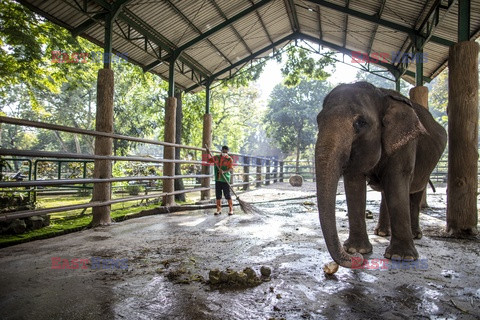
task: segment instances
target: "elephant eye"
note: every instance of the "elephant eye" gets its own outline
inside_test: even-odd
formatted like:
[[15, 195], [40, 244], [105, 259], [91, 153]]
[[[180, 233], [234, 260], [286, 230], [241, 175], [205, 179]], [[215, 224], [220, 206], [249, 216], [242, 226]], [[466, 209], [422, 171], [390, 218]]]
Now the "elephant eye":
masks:
[[364, 118], [360, 116], [355, 121], [353, 125], [354, 128], [356, 133], [359, 133], [361, 129], [367, 127], [368, 125], [368, 124]]

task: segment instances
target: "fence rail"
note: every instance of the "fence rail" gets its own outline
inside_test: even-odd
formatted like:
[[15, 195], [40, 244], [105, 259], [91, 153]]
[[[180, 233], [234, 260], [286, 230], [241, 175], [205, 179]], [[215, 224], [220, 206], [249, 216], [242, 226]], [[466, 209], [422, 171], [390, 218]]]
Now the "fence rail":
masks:
[[[186, 193], [200, 192], [213, 189], [211, 183], [206, 187], [200, 187], [203, 180], [212, 178], [212, 169], [209, 174], [200, 174], [202, 166], [208, 165], [205, 161], [206, 149], [202, 148], [101, 132], [7, 117], [0, 117], [0, 123], [31, 128], [51, 130], [73, 134], [114, 139], [164, 147], [172, 147], [194, 151], [194, 158], [173, 160], [163, 158], [163, 151], [154, 157], [136, 156], [111, 156], [51, 151], [24, 150], [0, 148], [0, 160], [14, 163], [13, 167], [21, 167], [16, 162], [29, 161], [27, 180], [18, 179], [14, 181], [0, 181], [0, 197], [10, 192], [25, 193], [29, 196], [33, 193], [33, 199], [50, 191], [55, 187], [62, 188], [62, 192], [68, 192], [72, 188], [92, 190], [92, 185], [108, 183], [112, 186], [125, 182], [149, 186], [148, 194], [124, 197], [102, 201], [92, 201], [81, 204], [40, 209], [23, 210], [0, 213], [0, 221], [73, 210], [106, 206], [117, 203], [158, 198]], [[232, 153], [235, 160], [235, 172], [232, 176], [231, 184], [234, 188], [248, 190], [253, 186], [258, 187], [274, 182], [282, 182], [295, 172], [288, 164], [275, 159]], [[152, 175], [112, 176], [105, 178], [92, 178], [92, 172], [87, 173], [87, 163], [95, 160], [111, 161], [113, 163], [141, 163], [145, 165], [154, 166], [158, 172]], [[62, 170], [62, 162], [78, 163], [83, 165], [82, 178], [61, 178], [66, 174]], [[160, 192], [163, 181], [169, 181], [183, 178], [188, 189], [169, 192]], [[37, 161], [57, 165], [57, 178], [43, 177], [37, 165]], [[174, 163], [180, 165], [183, 170], [181, 175], [162, 175], [165, 163]], [[4, 176], [8, 176], [8, 170], [2, 166], [0, 172]], [[197, 151], [201, 151], [203, 157], [198, 160]], [[35, 164], [32, 177], [32, 161]], [[22, 168], [11, 173], [20, 173]], [[188, 166], [192, 167], [187, 170], [184, 166]]]

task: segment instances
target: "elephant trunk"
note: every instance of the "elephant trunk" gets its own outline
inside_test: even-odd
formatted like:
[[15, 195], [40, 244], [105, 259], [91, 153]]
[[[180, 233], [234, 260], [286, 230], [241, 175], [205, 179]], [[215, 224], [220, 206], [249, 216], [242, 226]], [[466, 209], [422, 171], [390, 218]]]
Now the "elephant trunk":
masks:
[[344, 267], [351, 268], [363, 264], [363, 258], [361, 254], [349, 255], [340, 243], [337, 232], [335, 210], [336, 194], [338, 182], [343, 172], [343, 168], [347, 163], [350, 157], [351, 147], [353, 140], [353, 131], [350, 135], [347, 129], [340, 133], [336, 130], [336, 136], [332, 136], [331, 131], [328, 134], [328, 127], [319, 125], [319, 132], [315, 150], [317, 198], [320, 222], [324, 238], [329, 252], [334, 261], [338, 264]]

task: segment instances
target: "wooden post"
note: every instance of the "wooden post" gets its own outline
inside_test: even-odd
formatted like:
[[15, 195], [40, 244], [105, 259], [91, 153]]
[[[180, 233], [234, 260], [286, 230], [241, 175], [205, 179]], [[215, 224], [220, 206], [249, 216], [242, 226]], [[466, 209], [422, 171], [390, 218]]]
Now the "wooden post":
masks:
[[[175, 91], [175, 96], [177, 104], [176, 103], [175, 126], [175, 144], [182, 144], [182, 128], [183, 114], [182, 95], [182, 91], [177, 89]], [[176, 191], [181, 190], [185, 190], [183, 179], [174, 179], [174, 190]], [[175, 195], [175, 200], [177, 201], [186, 202], [186, 197], [185, 192], [180, 194]], [[176, 162], [175, 167], [175, 175], [182, 175], [181, 168], [181, 164]], [[181, 148], [175, 148], [175, 159], [180, 160], [181, 156], [180, 151], [181, 153]]]
[[249, 174], [250, 162], [250, 158], [246, 156], [244, 156], [244, 162], [243, 171], [244, 173], [243, 178], [243, 182], [246, 183], [248, 183], [243, 185], [243, 190], [249, 190]]
[[270, 160], [266, 160], [266, 173], [265, 177], [266, 181], [265, 180], [265, 185], [269, 185], [270, 183], [270, 177], [271, 179], [270, 170]]
[[[96, 122], [96, 131], [102, 132], [113, 133], [113, 108], [114, 86], [114, 72], [110, 69], [102, 69], [98, 71], [97, 86], [97, 99]], [[110, 213], [111, 209], [110, 205], [92, 208], [93, 218], [91, 224], [93, 227], [103, 225], [107, 225], [111, 223]], [[94, 179], [107, 179], [112, 177], [112, 160], [95, 160], [94, 165]], [[111, 198], [111, 183], [107, 182], [103, 183], [94, 183], [92, 201], [109, 201]], [[95, 155], [111, 156], [113, 143], [112, 138], [102, 137], [95, 137]]]
[[[177, 99], [174, 97], [169, 97], [166, 99], [165, 116], [165, 121], [164, 142], [175, 143], [175, 135], [176, 115]], [[173, 177], [175, 174], [175, 164], [170, 162], [165, 162], [163, 165], [163, 175]], [[174, 190], [174, 178], [163, 180], [163, 193], [172, 193]], [[165, 146], [164, 149], [164, 159], [173, 160], [175, 159], [175, 147]], [[163, 206], [170, 206], [175, 205], [174, 195], [168, 195], [163, 197]]]
[[274, 181], [272, 182], [277, 183], [278, 179], [277, 181], [278, 175], [278, 160], [273, 160], [273, 167], [274, 167], [273, 171]]
[[280, 182], [284, 182], [284, 162], [282, 161], [280, 161]]
[[464, 41], [450, 47], [448, 64], [449, 70], [448, 88], [449, 92], [449, 98], [447, 114], [449, 118], [448, 129], [448, 143], [449, 147], [448, 162], [447, 211], [447, 232], [456, 235], [469, 234], [477, 232], [478, 213], [477, 209], [478, 163], [478, 61], [479, 45], [473, 41]]
[[[428, 104], [428, 88], [425, 86], [417, 86], [409, 90], [409, 92], [410, 100], [424, 107], [428, 110], [429, 109]], [[424, 208], [428, 207], [427, 198], [427, 194], [428, 184], [427, 187], [423, 193], [422, 198], [420, 205], [420, 208]]]
[[[212, 114], [204, 114], [203, 129], [203, 134], [202, 146], [203, 148], [206, 144], [210, 149], [212, 144]], [[210, 190], [201, 191], [201, 200], [210, 200]], [[210, 177], [202, 178], [202, 188], [210, 188]], [[211, 175], [211, 166], [205, 164], [202, 168], [202, 174]], [[202, 159], [204, 162], [207, 158], [207, 154], [202, 155]]]
[[262, 160], [261, 158], [257, 158], [256, 163], [257, 164], [256, 171], [257, 173], [256, 178], [257, 182], [256, 183], [256, 187], [261, 187], [262, 185]]

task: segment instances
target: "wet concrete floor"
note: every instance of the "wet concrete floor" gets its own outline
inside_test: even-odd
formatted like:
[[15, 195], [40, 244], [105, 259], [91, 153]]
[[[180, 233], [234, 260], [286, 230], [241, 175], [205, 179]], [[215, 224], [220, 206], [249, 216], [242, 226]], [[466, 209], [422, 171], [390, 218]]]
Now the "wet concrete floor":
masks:
[[[332, 276], [325, 275], [322, 269], [331, 259], [326, 249], [319, 224], [313, 183], [307, 183], [301, 188], [294, 188], [283, 182], [241, 195], [242, 200], [255, 203], [264, 214], [244, 214], [236, 207], [236, 215], [213, 216], [213, 209], [143, 217], [104, 227], [0, 249], [0, 319], [342, 319], [346, 318], [365, 319], [480, 319], [480, 239], [453, 239], [444, 233], [446, 200], [445, 188], [438, 188], [436, 195], [430, 192], [428, 200], [430, 207], [420, 217], [425, 237], [415, 242], [422, 262], [413, 266], [385, 264], [388, 269], [382, 269], [383, 254], [389, 240], [372, 234], [378, 217], [379, 194], [372, 191], [368, 193], [367, 209], [373, 212], [374, 218], [366, 220], [372, 248], [370, 269], [354, 270], [342, 268]], [[273, 273], [258, 286], [246, 287], [212, 286], [208, 283], [209, 271], [215, 269], [240, 271], [249, 266], [259, 274], [262, 266], [269, 267]], [[348, 237], [345, 196], [341, 194], [337, 198], [337, 223], [342, 241]], [[72, 267], [72, 259], [91, 259], [85, 268], [71, 269], [52, 269], [52, 258], [67, 259]], [[117, 262], [113, 269], [104, 269], [107, 262]], [[61, 259], [53, 263], [61, 267]]]

